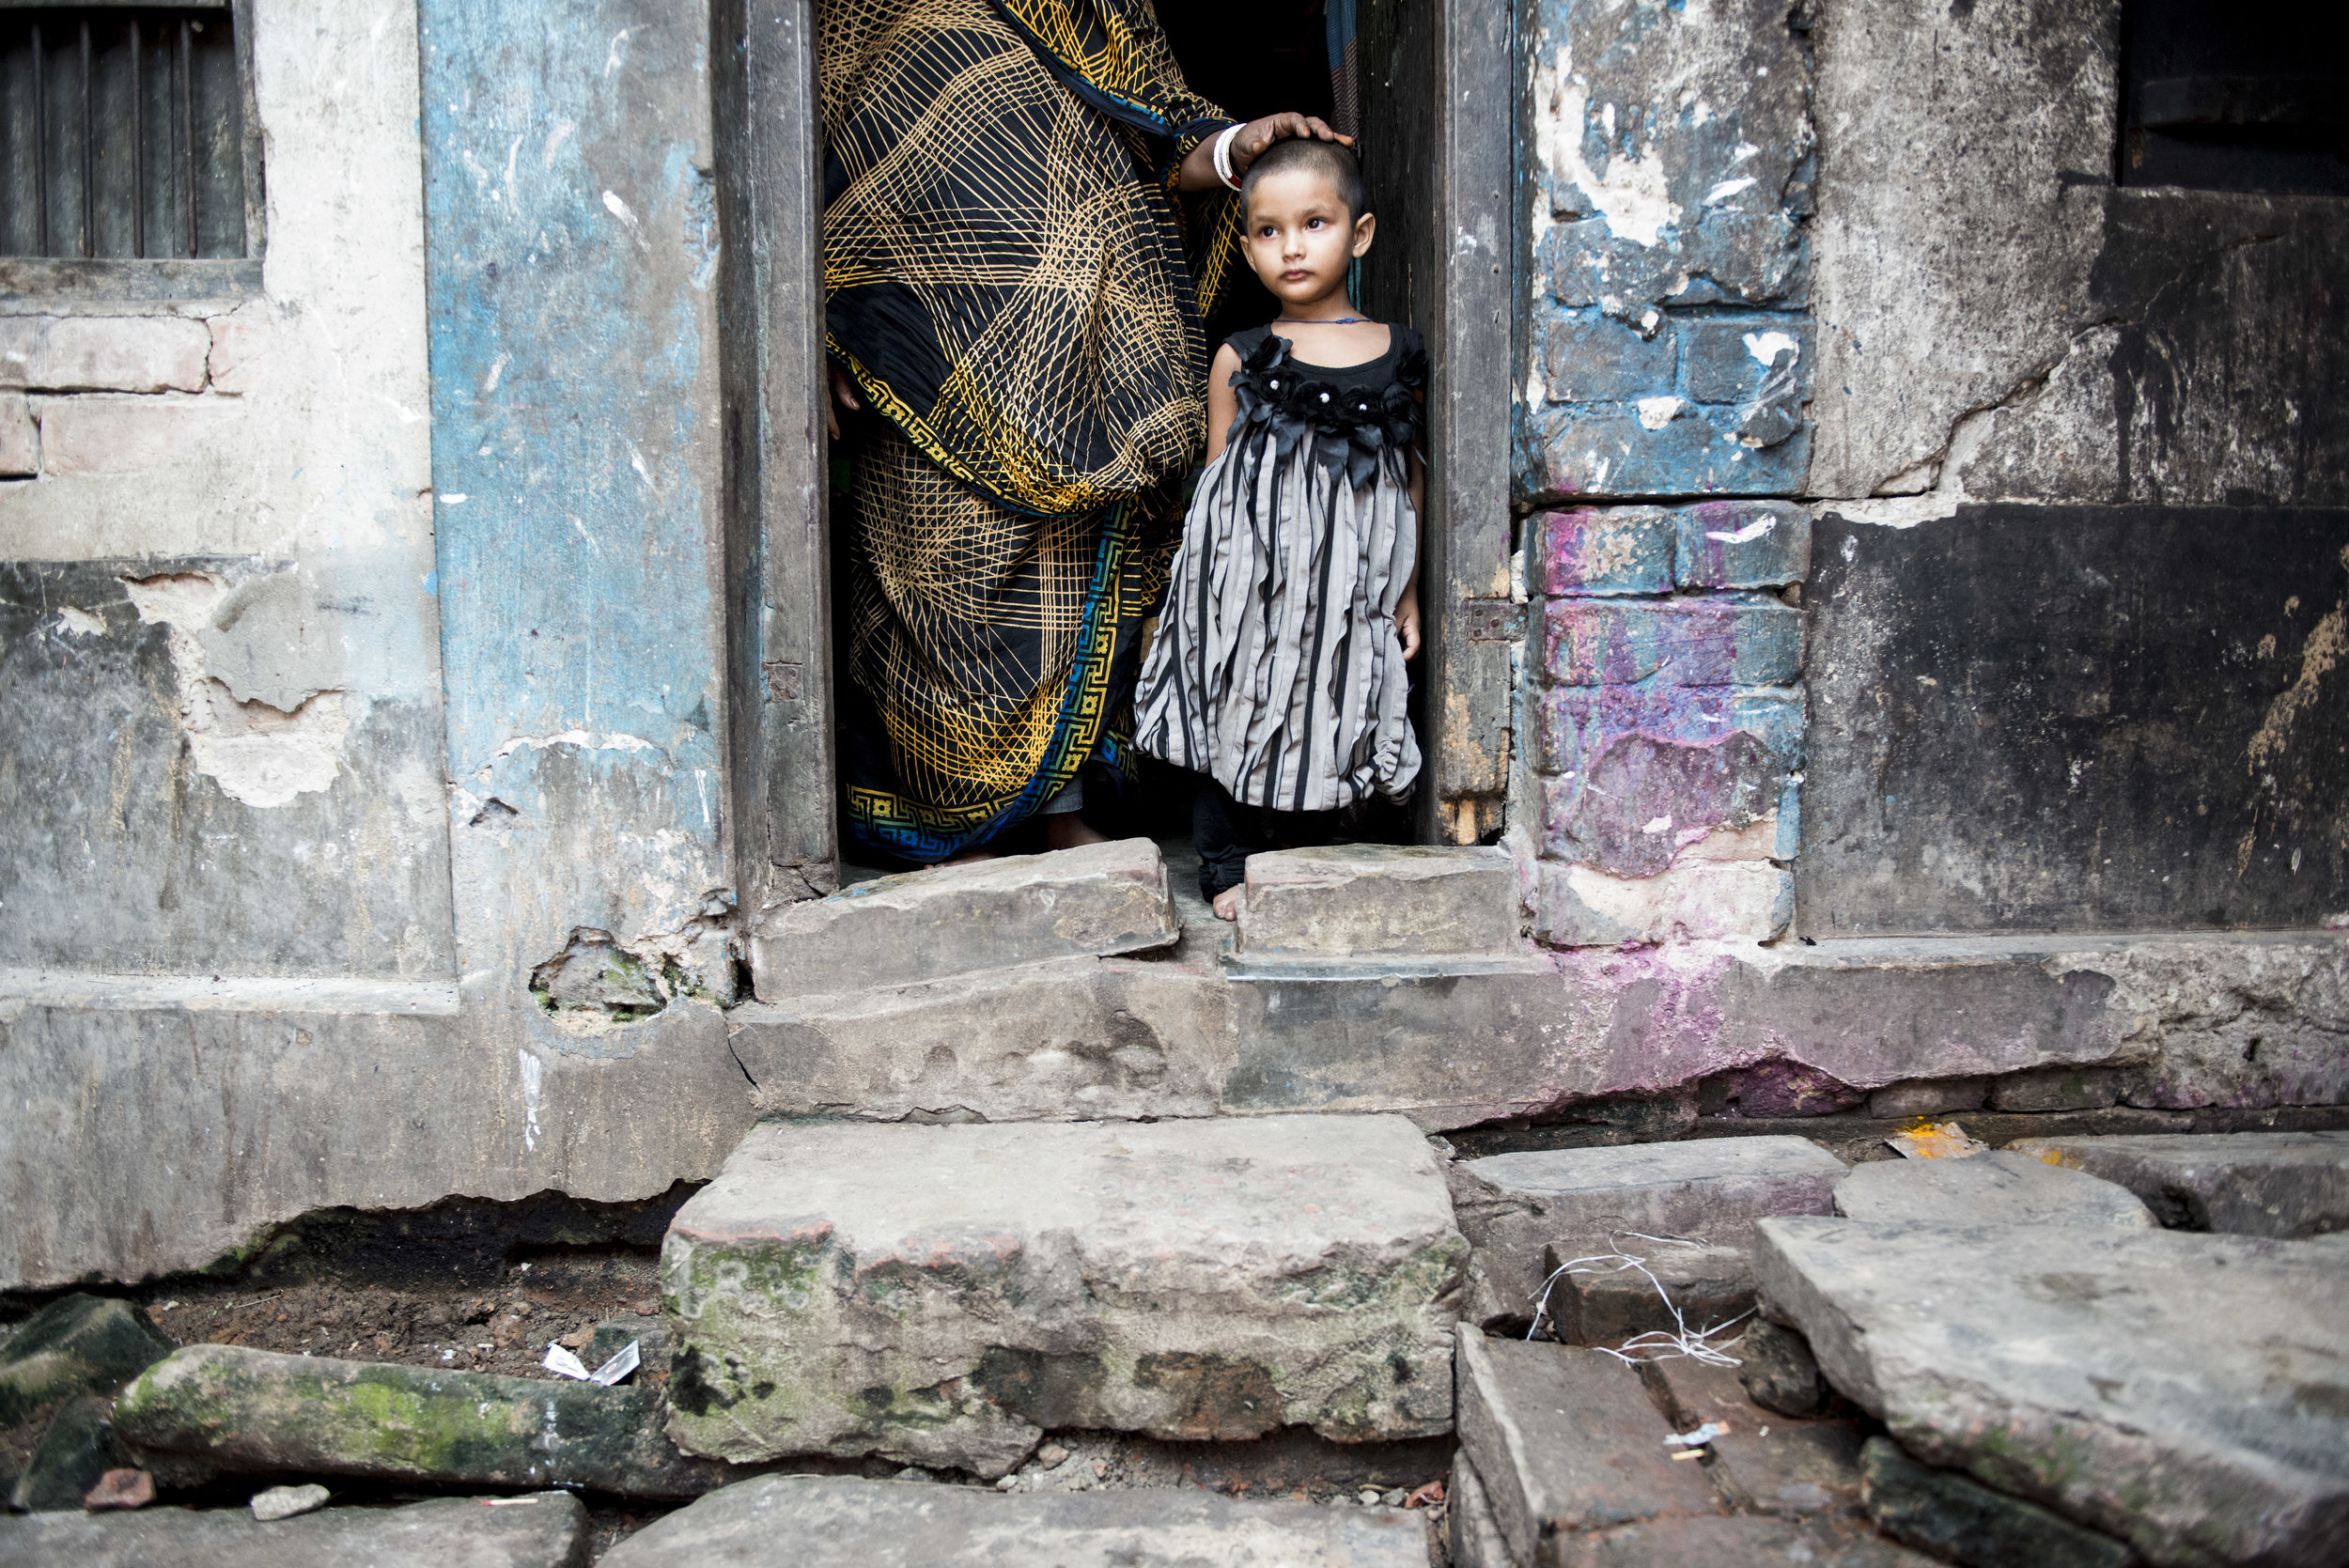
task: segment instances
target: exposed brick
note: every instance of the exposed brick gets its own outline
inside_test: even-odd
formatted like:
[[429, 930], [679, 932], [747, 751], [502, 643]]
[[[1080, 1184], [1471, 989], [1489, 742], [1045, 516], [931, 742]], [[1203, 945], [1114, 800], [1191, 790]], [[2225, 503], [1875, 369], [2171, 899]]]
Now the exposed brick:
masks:
[[1536, 502], [1587, 498], [1703, 494], [1768, 496], [1796, 493], [1804, 483], [1811, 438], [1807, 427], [1771, 446], [1750, 446], [1739, 436], [1740, 416], [1737, 408], [1686, 404], [1651, 429], [1634, 409], [1613, 406], [1592, 408], [1551, 404], [1531, 421], [1531, 465], [1523, 482], [1528, 499]]
[[0, 317], [0, 387], [38, 391], [118, 391], [127, 392], [201, 391], [211, 337], [203, 322], [170, 317]]
[[24, 396], [18, 393], [0, 393], [0, 475], [21, 476], [38, 473], [39, 443], [37, 427]]
[[265, 305], [251, 303], [233, 312], [210, 318], [209, 373], [213, 391], [237, 396], [251, 391], [257, 365], [270, 349], [271, 331]]
[[1804, 507], [1786, 502], [1710, 502], [1676, 510], [1675, 581], [1682, 587], [1756, 589], [1802, 582], [1810, 573], [1811, 519]]
[[1535, 519], [1538, 545], [1530, 563], [1536, 574], [1528, 584], [1532, 592], [1569, 596], [1593, 596], [1667, 593], [1672, 585], [1675, 530], [1670, 511], [1656, 507], [1579, 508], [1545, 514]]
[[97, 474], [136, 472], [179, 460], [220, 425], [229, 410], [210, 402], [117, 397], [75, 397], [45, 400], [39, 411], [42, 474], [54, 475]]
[[1678, 356], [1677, 342], [1669, 329], [1647, 340], [1623, 323], [1588, 311], [1553, 317], [1545, 329], [1547, 397], [1558, 402], [1618, 402], [1672, 393]]
[[1593, 686], [1638, 683], [1657, 675], [1684, 688], [1784, 684], [1800, 675], [1803, 660], [1802, 613], [1770, 598], [1738, 595], [1645, 601], [1558, 598], [1548, 602], [1543, 618], [1542, 671], [1552, 685]]
[[1780, 339], [1793, 339], [1797, 352], [1796, 370], [1799, 382], [1808, 384], [1812, 351], [1811, 328], [1805, 318], [1787, 315], [1710, 317], [1688, 322], [1682, 328], [1686, 372], [1685, 392], [1694, 402], [1733, 405], [1753, 399], [1775, 361], [1786, 351]]

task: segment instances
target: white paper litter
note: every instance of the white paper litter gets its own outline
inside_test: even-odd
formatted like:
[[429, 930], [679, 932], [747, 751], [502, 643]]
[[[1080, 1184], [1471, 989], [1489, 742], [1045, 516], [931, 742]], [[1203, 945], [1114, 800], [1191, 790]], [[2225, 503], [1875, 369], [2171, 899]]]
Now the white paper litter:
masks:
[[632, 1341], [591, 1373], [571, 1351], [558, 1343], [550, 1343], [541, 1364], [544, 1368], [561, 1375], [607, 1387], [617, 1383], [638, 1369], [641, 1363], [640, 1341]]
[[1688, 1432], [1667, 1435], [1662, 1440], [1667, 1447], [1696, 1448], [1708, 1443], [1715, 1437], [1728, 1435], [1728, 1427], [1709, 1421]]

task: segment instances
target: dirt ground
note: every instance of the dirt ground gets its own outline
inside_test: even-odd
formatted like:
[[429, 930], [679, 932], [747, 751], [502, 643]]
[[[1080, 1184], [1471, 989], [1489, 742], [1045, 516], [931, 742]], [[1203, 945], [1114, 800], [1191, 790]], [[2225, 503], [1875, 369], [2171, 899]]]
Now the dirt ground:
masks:
[[[556, 1376], [539, 1366], [550, 1342], [563, 1343], [584, 1357], [588, 1335], [599, 1322], [623, 1314], [654, 1315], [661, 1310], [654, 1257], [627, 1251], [543, 1256], [506, 1266], [504, 1279], [491, 1287], [412, 1281], [392, 1285], [328, 1280], [272, 1285], [182, 1279], [139, 1296], [159, 1328], [177, 1344], [225, 1343], [272, 1351], [545, 1378]], [[665, 1382], [666, 1365], [649, 1357], [634, 1381]]]

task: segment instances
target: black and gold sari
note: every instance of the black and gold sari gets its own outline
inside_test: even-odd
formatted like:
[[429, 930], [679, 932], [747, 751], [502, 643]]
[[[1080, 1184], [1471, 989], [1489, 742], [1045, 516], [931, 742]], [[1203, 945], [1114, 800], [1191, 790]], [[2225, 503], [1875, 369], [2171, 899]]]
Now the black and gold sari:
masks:
[[824, 226], [828, 348], [879, 416], [857, 448], [842, 756], [851, 832], [867, 846], [906, 861], [930, 862], [985, 842], [1050, 800], [1090, 759], [1130, 769], [1128, 702], [1141, 623], [1153, 612], [1180, 518], [1179, 485], [1204, 442], [1206, 361], [1200, 309], [1237, 263], [1237, 215], [1227, 199], [1202, 204], [1190, 265], [1174, 179], [1185, 153], [1232, 121], [1186, 88], [1146, 0], [822, 0], [819, 82], [827, 153]]

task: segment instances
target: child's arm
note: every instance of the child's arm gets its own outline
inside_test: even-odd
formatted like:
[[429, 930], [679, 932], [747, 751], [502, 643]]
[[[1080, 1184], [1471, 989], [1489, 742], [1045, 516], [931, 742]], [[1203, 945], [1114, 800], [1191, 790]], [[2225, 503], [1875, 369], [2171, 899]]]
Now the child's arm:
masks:
[[1230, 427], [1237, 415], [1237, 396], [1231, 384], [1232, 378], [1240, 368], [1240, 358], [1228, 342], [1220, 348], [1211, 364], [1207, 392], [1207, 437], [1206, 458], [1211, 463], [1223, 453]]
[[[1421, 612], [1416, 589], [1418, 552], [1415, 551], [1413, 574], [1406, 585], [1397, 605], [1394, 617], [1406, 661], [1415, 659], [1421, 644]], [[1415, 445], [1408, 455], [1408, 486], [1415, 520], [1424, 515], [1424, 466], [1419, 451]], [[1424, 545], [1423, 530], [1420, 547]]]

